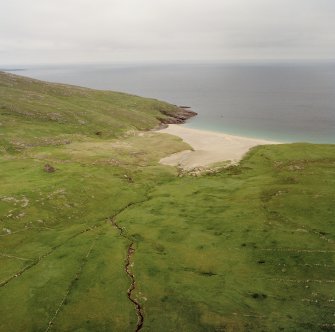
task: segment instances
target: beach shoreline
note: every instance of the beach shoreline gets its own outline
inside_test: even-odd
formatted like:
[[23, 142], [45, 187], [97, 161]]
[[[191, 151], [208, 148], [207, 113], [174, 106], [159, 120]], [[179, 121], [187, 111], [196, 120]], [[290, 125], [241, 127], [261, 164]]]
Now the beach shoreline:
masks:
[[159, 130], [159, 132], [169, 134], [180, 137], [185, 142], [191, 146], [192, 150], [185, 150], [171, 155], [160, 160], [161, 164], [180, 167], [186, 170], [191, 170], [197, 168], [203, 168], [219, 162], [227, 162], [227, 164], [237, 164], [249, 150], [254, 147], [260, 145], [282, 144], [278, 142], [262, 139], [251, 138], [249, 137], [237, 136], [219, 132], [204, 130], [189, 128], [181, 125], [169, 124], [167, 128]]

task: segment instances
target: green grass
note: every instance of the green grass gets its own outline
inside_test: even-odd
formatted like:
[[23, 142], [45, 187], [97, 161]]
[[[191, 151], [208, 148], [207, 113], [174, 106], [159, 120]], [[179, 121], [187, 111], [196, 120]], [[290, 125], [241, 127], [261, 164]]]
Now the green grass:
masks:
[[144, 130], [153, 128], [159, 124], [159, 118], [165, 118], [169, 115], [176, 113], [177, 108], [172, 105], [152, 99], [144, 98], [126, 94], [108, 91], [101, 91], [72, 86], [49, 83], [0, 72], [0, 127], [1, 131], [0, 142], [2, 146], [0, 152], [14, 152], [33, 146], [62, 145], [85, 138], [100, 137], [106, 138], [115, 137], [133, 130]]
[[[0, 74], [1, 127], [0, 188], [0, 331], [69, 331], [135, 331], [137, 317], [134, 308], [126, 294], [130, 281], [124, 270], [127, 247], [134, 240], [136, 251], [132, 258], [136, 284], [135, 295], [144, 308], [144, 331], [325, 331], [334, 329], [335, 221], [335, 145], [292, 144], [256, 147], [238, 165], [226, 168], [215, 174], [179, 177], [176, 168], [159, 165], [158, 159], [188, 147], [180, 140], [170, 135], [135, 131], [157, 126], [160, 106], [173, 111], [174, 107], [160, 102], [127, 95], [44, 83], [9, 75]], [[115, 215], [118, 224], [123, 227], [128, 238], [122, 237], [108, 219]], [[47, 118], [56, 108], [62, 115], [62, 122]], [[137, 113], [143, 122], [131, 115], [134, 99], [138, 105]], [[47, 173], [42, 169], [47, 162], [56, 168], [55, 173]], [[83, 115], [83, 109], [87, 110], [84, 124], [77, 124]]]
[[139, 289], [148, 300], [145, 304], [147, 319], [144, 331], [156, 331], [163, 325], [169, 331], [180, 329], [186, 331], [248, 330], [263, 331], [317, 331], [334, 321], [334, 240], [335, 195], [333, 183], [335, 179], [335, 147], [302, 144], [255, 148], [243, 161], [240, 166], [230, 168], [216, 175], [197, 178], [185, 177], [159, 187], [150, 193], [150, 200], [140, 206], [125, 211], [119, 218], [120, 223], [126, 227], [130, 236], [139, 239], [135, 270], [141, 283]]

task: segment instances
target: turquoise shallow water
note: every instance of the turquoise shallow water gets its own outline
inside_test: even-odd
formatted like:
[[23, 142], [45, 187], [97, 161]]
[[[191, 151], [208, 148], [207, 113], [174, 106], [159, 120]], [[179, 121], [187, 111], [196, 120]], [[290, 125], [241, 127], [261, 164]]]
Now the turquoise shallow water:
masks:
[[17, 71], [16, 74], [24, 75], [44, 80], [80, 85], [93, 88], [121, 91], [164, 100], [175, 104], [191, 106], [199, 115], [188, 122], [185, 126], [201, 129], [220, 131], [226, 133], [284, 141], [303, 141], [321, 143], [335, 143], [335, 63], [269, 63], [231, 64], [165, 65], [100, 65], [49, 67], [28, 67], [23, 71]]

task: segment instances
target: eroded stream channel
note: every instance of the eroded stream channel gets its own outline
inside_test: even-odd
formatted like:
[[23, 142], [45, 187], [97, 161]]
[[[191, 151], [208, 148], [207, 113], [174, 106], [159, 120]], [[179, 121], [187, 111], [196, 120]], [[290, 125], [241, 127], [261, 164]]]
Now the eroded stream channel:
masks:
[[[135, 276], [132, 270], [132, 258], [136, 251], [136, 250], [132, 241], [128, 247], [125, 263], [124, 269], [131, 281], [130, 287], [128, 288], [127, 293], [128, 299], [134, 304], [137, 316], [137, 323], [135, 331], [136, 332], [140, 331], [142, 329], [144, 322], [143, 308], [136, 298], [132, 295], [136, 287], [136, 283]], [[124, 229], [118, 225], [115, 220], [116, 218], [115, 216], [110, 219], [112, 224], [115, 228], [119, 230], [121, 236], [126, 239], [130, 241], [130, 240], [124, 233]]]

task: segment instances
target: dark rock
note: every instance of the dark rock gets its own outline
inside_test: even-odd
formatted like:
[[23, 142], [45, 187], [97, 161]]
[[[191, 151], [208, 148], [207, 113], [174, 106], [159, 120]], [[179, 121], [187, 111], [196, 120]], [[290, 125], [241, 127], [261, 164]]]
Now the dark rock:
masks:
[[158, 118], [159, 121], [160, 119], [161, 124], [180, 124], [185, 123], [188, 119], [197, 115], [197, 113], [193, 111], [186, 109], [184, 108], [186, 107], [179, 107], [175, 113], [165, 112], [167, 111], [162, 111], [160, 112], [167, 116], [167, 118]]
[[189, 109], [192, 107], [188, 106], [179, 106], [179, 108], [185, 109]]
[[45, 164], [44, 167], [44, 171], [48, 173], [52, 173], [56, 171], [56, 169], [52, 166], [49, 164]]
[[253, 293], [252, 296], [252, 298], [257, 299], [262, 299], [260, 300], [265, 299], [267, 298], [267, 295], [265, 294], [259, 293], [261, 294], [257, 293]]

